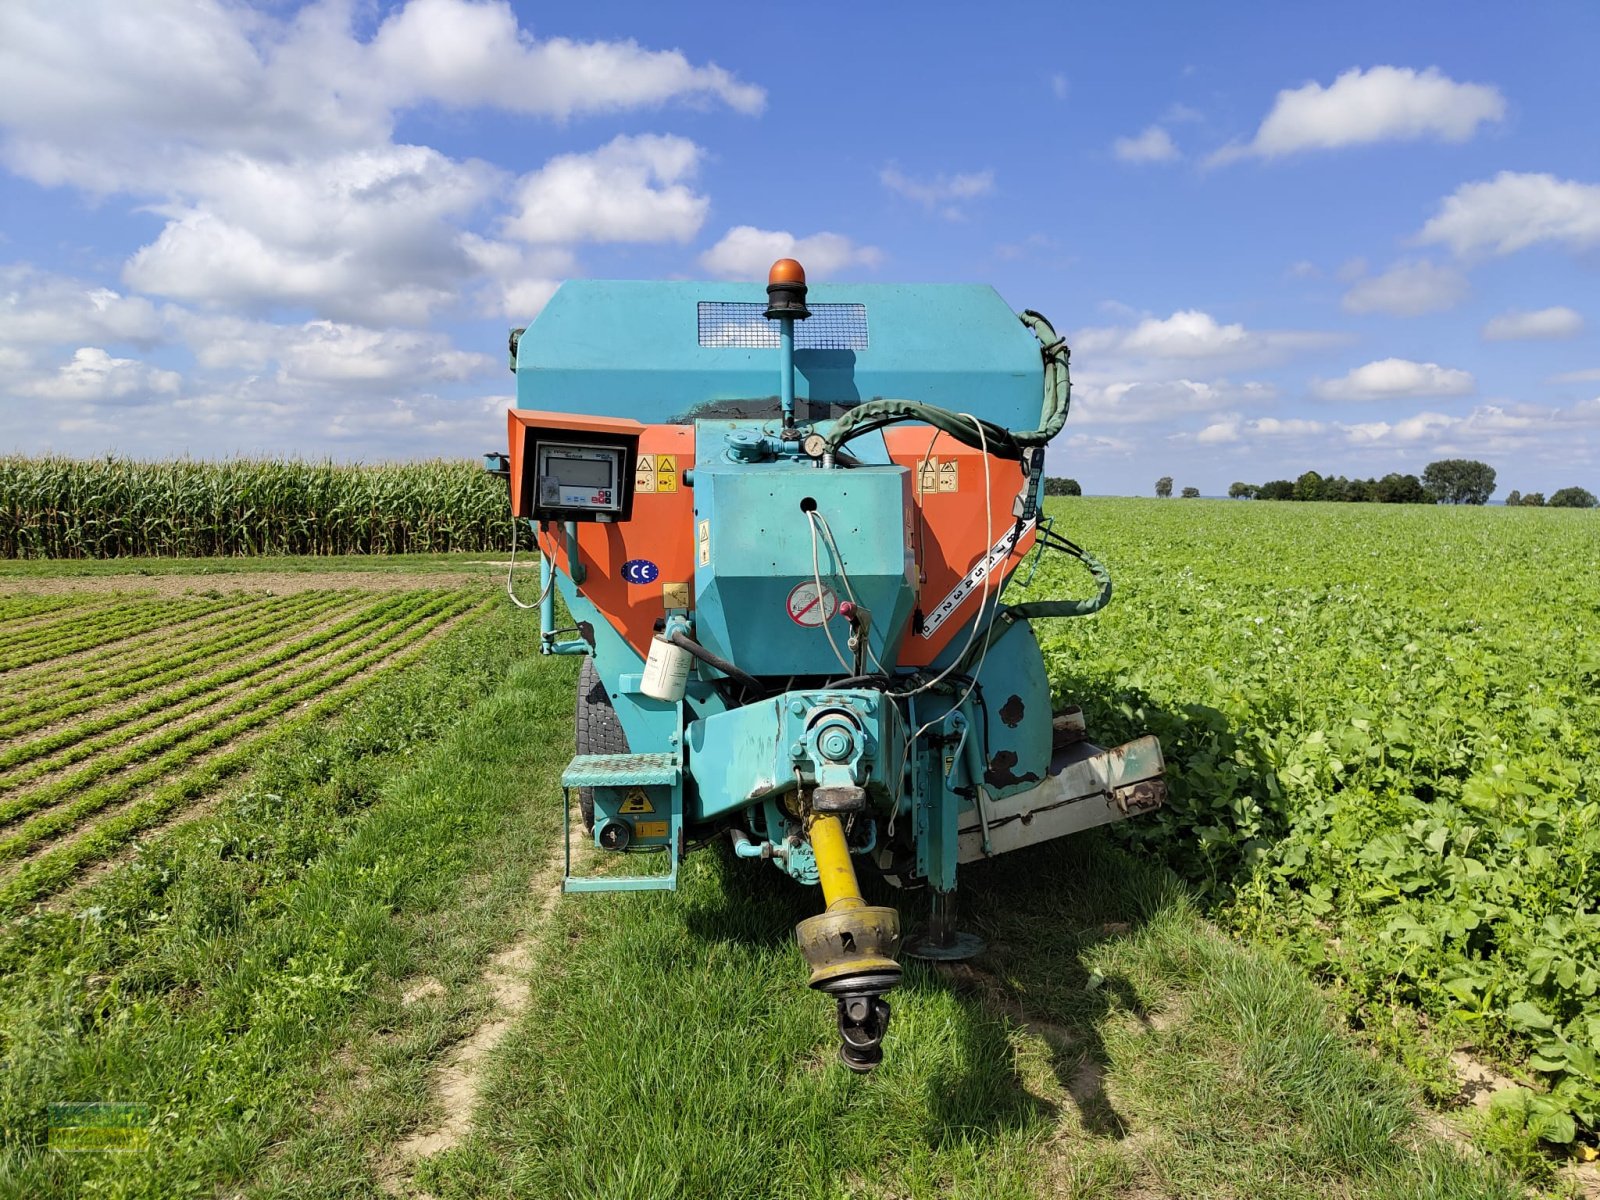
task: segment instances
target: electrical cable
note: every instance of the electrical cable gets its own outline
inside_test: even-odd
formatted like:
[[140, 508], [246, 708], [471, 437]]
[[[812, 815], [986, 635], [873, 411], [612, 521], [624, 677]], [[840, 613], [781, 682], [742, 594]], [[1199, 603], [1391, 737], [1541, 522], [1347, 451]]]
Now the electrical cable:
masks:
[[[962, 650], [945, 670], [923, 685], [903, 693], [887, 693], [896, 698], [906, 698], [928, 690], [939, 683], [956, 668], [972, 648], [989, 597], [993, 568], [984, 570], [982, 582], [983, 589], [979, 607], [970, 627], [967, 641]], [[984, 477], [984, 502], [986, 539], [975, 564], [982, 564], [994, 545], [992, 484], [987, 439], [983, 424], [969, 414], [961, 413], [976, 428], [983, 453]]]
[[[513, 517], [511, 555], [507, 570], [506, 585], [507, 595], [518, 608], [528, 610], [539, 608], [543, 603], [554, 583], [556, 572], [554, 561], [549, 561], [549, 574], [537, 600], [531, 604], [522, 602], [514, 593], [513, 580], [517, 548], [517, 532], [521, 521]], [[541, 548], [541, 558], [545, 557]]]
[[843, 655], [833, 637], [829, 624], [831, 614], [827, 611], [826, 596], [821, 579], [818, 540], [818, 528], [814, 518], [816, 514], [814, 509], [805, 510], [811, 537], [811, 551], [815, 586], [817, 590], [816, 602], [822, 613], [821, 626], [837, 660], [847, 673], [855, 671], [855, 667]]
[[[843, 556], [831, 532], [831, 527], [823, 514], [819, 511], [813, 510], [807, 514], [816, 525], [820, 525], [824, 537], [837, 564], [837, 572], [844, 585], [847, 596], [853, 605], [860, 609], [860, 604], [854, 594]], [[873, 651], [867, 633], [859, 633], [858, 636], [863, 638], [867, 656], [879, 672], [887, 675], [888, 671]]]

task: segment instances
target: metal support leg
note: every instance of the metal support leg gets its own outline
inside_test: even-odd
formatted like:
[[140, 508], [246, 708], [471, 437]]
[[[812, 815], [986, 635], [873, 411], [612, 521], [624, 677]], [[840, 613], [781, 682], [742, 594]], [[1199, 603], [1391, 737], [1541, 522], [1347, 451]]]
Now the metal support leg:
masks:
[[956, 930], [956, 895], [954, 891], [944, 892], [933, 890], [929, 923], [923, 933], [906, 942], [904, 953], [915, 958], [931, 961], [959, 961], [974, 958], [986, 950], [986, 943], [977, 934]]

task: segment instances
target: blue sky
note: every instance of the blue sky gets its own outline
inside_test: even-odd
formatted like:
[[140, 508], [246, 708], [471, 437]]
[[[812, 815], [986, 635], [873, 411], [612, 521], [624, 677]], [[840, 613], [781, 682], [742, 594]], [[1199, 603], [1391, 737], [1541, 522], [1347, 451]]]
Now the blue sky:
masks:
[[539, 5], [465, 0], [271, 2], [6, 0], [0, 27], [0, 451], [212, 456], [282, 452], [362, 460], [476, 453], [497, 444], [510, 391], [503, 342], [564, 277], [760, 277], [773, 257], [795, 252], [816, 280], [981, 281], [1050, 316], [1074, 346], [1075, 411], [1049, 462], [1093, 492], [1146, 494], [1163, 473], [1209, 494], [1306, 470], [1375, 476], [1455, 455], [1490, 461], [1505, 491], [1600, 486], [1600, 8], [1593, 5], [1365, 4], [1104, 5], [976, 13], [972, 6]]

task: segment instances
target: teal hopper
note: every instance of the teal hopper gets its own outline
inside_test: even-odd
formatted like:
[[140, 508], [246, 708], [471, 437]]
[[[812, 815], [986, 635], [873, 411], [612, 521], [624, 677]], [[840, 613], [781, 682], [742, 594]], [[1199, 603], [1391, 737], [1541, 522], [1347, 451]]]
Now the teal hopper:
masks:
[[[799, 263], [776, 262], [766, 285], [576, 281], [561, 286], [536, 321], [510, 338], [519, 405], [508, 414], [508, 446], [485, 464], [507, 480], [518, 535], [532, 537], [541, 557], [538, 615], [541, 652], [585, 656], [576, 699], [578, 750], [561, 780], [602, 866], [576, 875], [568, 837], [563, 886], [567, 892], [672, 890], [689, 847], [722, 839], [738, 857], [820, 893], [820, 911], [795, 929], [813, 987], [834, 999], [844, 1065], [865, 1072], [879, 1064], [903, 954], [947, 960], [981, 953], [981, 941], [958, 928], [955, 900], [959, 867], [1155, 809], [1165, 800], [1161, 747], [1151, 736], [1106, 751], [1090, 742], [1077, 710], [1057, 712], [1032, 621], [1092, 615], [1112, 598], [1111, 576], [1091, 554], [1064, 538], [1040, 512], [1046, 447], [1062, 428], [1070, 406], [1069, 350], [1041, 315], [1013, 312], [991, 288], [965, 285], [808, 285]], [[1031, 553], [1078, 558], [1097, 587], [1089, 598], [1005, 603], [1006, 584]], [[908, 940], [895, 909], [867, 903], [858, 884], [860, 871], [929, 893], [929, 922]], [[557, 595], [572, 623], [556, 629]]]

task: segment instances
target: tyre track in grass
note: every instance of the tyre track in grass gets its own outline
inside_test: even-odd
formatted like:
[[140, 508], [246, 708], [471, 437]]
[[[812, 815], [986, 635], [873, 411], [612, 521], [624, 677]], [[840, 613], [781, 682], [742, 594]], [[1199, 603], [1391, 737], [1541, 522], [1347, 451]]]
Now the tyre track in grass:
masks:
[[471, 601], [448, 596], [430, 599], [416, 607], [401, 606], [398, 611], [352, 631], [345, 644], [299, 665], [290, 675], [277, 677], [180, 725], [167, 728], [149, 739], [83, 765], [73, 774], [21, 792], [0, 804], [0, 825], [8, 825], [24, 817], [32, 817], [0, 840], [0, 864], [31, 856], [38, 841], [64, 833], [78, 817], [89, 816], [126, 797], [133, 790], [181, 768], [195, 755], [225, 742], [229, 733], [252, 729], [284, 707], [283, 696], [299, 696], [321, 685], [330, 666], [345, 667], [381, 657], [393, 644], [406, 645], [407, 622], [421, 622], [425, 631], [466, 608]]
[[[106, 667], [103, 672], [90, 671], [79, 674], [78, 681], [54, 692], [44, 686], [24, 701], [11, 705], [0, 705], [0, 738], [9, 741], [69, 717], [109, 704], [114, 704], [182, 676], [188, 668], [229, 651], [251, 645], [281, 626], [296, 619], [297, 609], [288, 609], [285, 616], [267, 617], [240, 630], [218, 636], [178, 639], [176, 651], [159, 658], [142, 660], [138, 666]], [[312, 606], [312, 611], [325, 611], [321, 604]], [[342, 597], [350, 593], [330, 593]]]
[[[430, 1084], [430, 1107], [441, 1115], [438, 1120], [405, 1136], [375, 1167], [379, 1186], [389, 1195], [431, 1200], [429, 1194], [410, 1187], [412, 1172], [421, 1160], [459, 1146], [471, 1132], [485, 1073], [494, 1053], [530, 1006], [533, 990], [529, 976], [540, 955], [553, 913], [561, 898], [565, 862], [558, 844], [552, 844], [549, 857], [529, 882], [529, 892], [543, 897], [535, 914], [512, 942], [490, 957], [479, 980], [491, 998], [491, 1005], [475, 1028], [451, 1048], [433, 1074]], [[569, 808], [568, 851], [575, 866], [589, 862], [594, 854], [582, 826], [575, 798]]]
[[381, 672], [400, 669], [417, 660], [430, 645], [495, 602], [466, 598], [460, 608], [428, 626], [412, 626], [388, 654], [348, 667], [275, 702], [256, 725], [279, 715], [285, 718], [271, 728], [219, 746], [213, 754], [191, 760], [195, 768], [88, 827], [76, 831], [0, 877], [0, 919], [11, 917], [72, 881], [85, 868], [100, 862], [138, 835], [160, 826], [170, 826], [194, 818], [222, 782], [246, 769], [266, 745], [292, 728], [332, 717], [348, 704], [360, 687]]
[[114, 744], [131, 744], [134, 739], [248, 688], [252, 677], [273, 667], [291, 663], [309, 650], [335, 650], [368, 625], [382, 618], [375, 605], [353, 615], [349, 610], [359, 602], [351, 600], [328, 611], [324, 609], [286, 619], [257, 641], [270, 642], [256, 654], [232, 666], [170, 685], [131, 703], [96, 708], [89, 719], [73, 723], [70, 719], [45, 727], [24, 743], [0, 747], [0, 793], [12, 791], [88, 758]]

